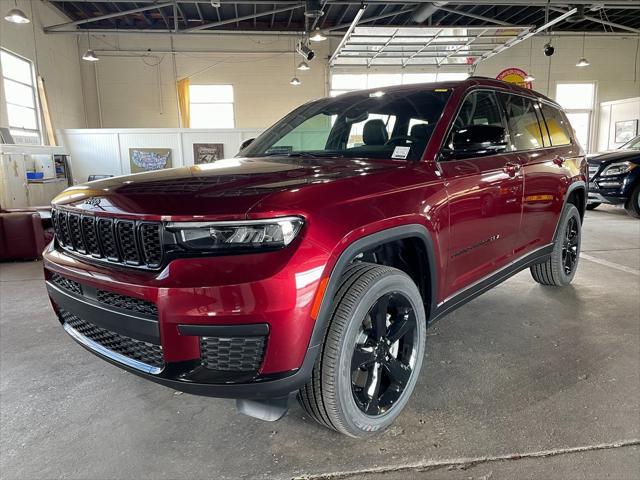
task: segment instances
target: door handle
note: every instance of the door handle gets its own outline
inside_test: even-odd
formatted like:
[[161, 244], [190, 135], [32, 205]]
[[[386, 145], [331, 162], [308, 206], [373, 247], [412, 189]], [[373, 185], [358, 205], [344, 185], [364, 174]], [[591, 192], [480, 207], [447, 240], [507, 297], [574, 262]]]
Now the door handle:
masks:
[[517, 163], [507, 162], [503, 168], [503, 171], [509, 175], [509, 176], [513, 177], [520, 171], [521, 167], [521, 165]]
[[562, 166], [565, 161], [565, 158], [558, 155], [553, 159], [553, 163], [559, 166]]

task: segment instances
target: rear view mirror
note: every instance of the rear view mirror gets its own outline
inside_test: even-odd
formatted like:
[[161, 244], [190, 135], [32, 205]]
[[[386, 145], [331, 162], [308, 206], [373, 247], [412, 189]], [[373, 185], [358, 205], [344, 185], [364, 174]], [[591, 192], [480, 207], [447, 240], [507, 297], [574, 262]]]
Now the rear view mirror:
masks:
[[507, 147], [506, 131], [503, 127], [491, 125], [468, 125], [453, 132], [452, 139], [449, 146], [442, 151], [448, 158], [466, 158], [474, 156], [478, 156], [495, 154], [506, 151]]
[[241, 152], [250, 145], [254, 142], [255, 138], [251, 138], [246, 140], [245, 140], [241, 143], [240, 148], [240, 152]]

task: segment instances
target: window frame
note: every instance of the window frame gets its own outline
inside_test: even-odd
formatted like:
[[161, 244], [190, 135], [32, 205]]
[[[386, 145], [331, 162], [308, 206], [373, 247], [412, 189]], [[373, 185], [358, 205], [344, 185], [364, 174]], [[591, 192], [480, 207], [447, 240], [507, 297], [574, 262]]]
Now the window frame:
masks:
[[[540, 114], [543, 119], [548, 137], [550, 145], [548, 148], [557, 148], [562, 147], [573, 146], [577, 145], [576, 136], [563, 108], [558, 105], [554, 105], [549, 102], [540, 101]], [[569, 143], [554, 145], [551, 134], [548, 127], [547, 120], [542, 109], [542, 105], [546, 105], [550, 108], [555, 109], [560, 115], [563, 119], [571, 128], [567, 129], [566, 131], [569, 139]]]
[[[501, 90], [495, 90], [500, 94], [498, 97], [504, 111], [505, 118], [507, 125], [507, 129], [509, 137], [509, 143], [512, 148], [510, 153], [536, 151], [553, 147], [546, 123], [541, 110], [541, 103], [539, 98]], [[523, 98], [530, 101], [534, 107], [534, 113], [537, 119], [538, 126], [540, 133], [540, 137], [543, 143], [542, 147], [525, 149], [517, 149], [512, 139], [514, 133], [509, 124], [509, 120], [510, 116], [508, 112], [506, 104], [503, 99], [503, 97], [508, 95]]]
[[[37, 139], [37, 144], [41, 145], [43, 140], [42, 131], [42, 124], [41, 113], [37, 89], [37, 77], [34, 62], [29, 59], [1, 46], [0, 53], [4, 53], [22, 61], [26, 62], [29, 66], [32, 84], [30, 85], [6, 76], [4, 68], [0, 59], [0, 79], [2, 83], [4, 94], [4, 100], [7, 111], [7, 125], [12, 136], [21, 136], [12, 132], [17, 131], [34, 134]], [[32, 97], [34, 107], [20, 105], [9, 101], [6, 94], [6, 89], [4, 86], [5, 79], [31, 89]], [[8, 105], [23, 108], [27, 108], [34, 111], [36, 123], [36, 129], [25, 128], [22, 126], [12, 126], [9, 119]]]
[[511, 143], [506, 112], [500, 99], [497, 94], [504, 91], [497, 89], [483, 86], [475, 87], [475, 86], [465, 91], [448, 123], [447, 129], [442, 141], [436, 157], [436, 162], [465, 161], [499, 155], [509, 154], [513, 152], [503, 152], [464, 158], [465, 159], [451, 158], [446, 158], [443, 152], [453, 131], [454, 125], [462, 107], [470, 95], [483, 91], [493, 93], [497, 102], [505, 132], [509, 137], [509, 143]]
[[[233, 114], [232, 122], [232, 126], [228, 127], [191, 127], [189, 128], [204, 129], [232, 129], [236, 128], [236, 115], [235, 94], [235, 90], [234, 85], [230, 83], [218, 84], [209, 83], [205, 84], [197, 84], [189, 85], [189, 88], [194, 87], [206, 87], [227, 86], [231, 87], [232, 98], [232, 102], [196, 102], [191, 99], [191, 91], [190, 94], [189, 103], [190, 111], [192, 111], [192, 105], [231, 105]], [[190, 124], [192, 123], [193, 117], [191, 116], [190, 120]]]

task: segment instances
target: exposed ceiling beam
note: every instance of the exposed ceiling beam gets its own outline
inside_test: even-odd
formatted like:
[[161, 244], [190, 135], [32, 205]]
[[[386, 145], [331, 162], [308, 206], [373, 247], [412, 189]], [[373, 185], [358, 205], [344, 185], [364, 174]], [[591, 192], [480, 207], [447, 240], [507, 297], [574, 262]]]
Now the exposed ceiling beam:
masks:
[[452, 8], [448, 7], [440, 7], [439, 9], [447, 12], [464, 16], [478, 20], [498, 25], [502, 25], [504, 26], [509, 25], [509, 23], [481, 15], [476, 14], [459, 9]]
[[358, 11], [355, 16], [350, 26], [337, 47], [333, 53], [329, 60], [329, 65], [331, 66], [333, 65], [341, 50], [346, 43], [360, 20], [366, 9], [364, 4]]
[[570, 16], [577, 12], [577, 7], [565, 12], [561, 15], [549, 21], [538, 28], [530, 30], [526, 33], [519, 35], [512, 40], [506, 42], [490, 52], [482, 55], [476, 59], [476, 60], [472, 65], [477, 66], [480, 62], [498, 54], [507, 49], [512, 47], [517, 44], [563, 21]]
[[[608, 21], [595, 17], [585, 15], [583, 18], [586, 20], [593, 22], [628, 31], [634, 33], [640, 33], [640, 29], [630, 27], [616, 23]], [[558, 12], [566, 12], [566, 10], [561, 8], [553, 7], [548, 7], [552, 10]]]
[[[452, 0], [448, 3], [452, 5], [462, 5], [466, 4], [481, 5], [519, 5], [523, 6], [544, 5], [549, 5], [566, 6], [567, 4], [576, 5], [600, 5], [606, 8], [627, 8], [640, 9], [640, 6], [637, 0], [614, 0], [610, 1], [584, 0]], [[254, 4], [254, 3], [266, 5], [283, 4], [289, 4], [292, 2], [285, 0], [220, 0], [220, 4]], [[77, 3], [126, 3], [130, 4], [132, 0], [73, 0]], [[336, 5], [361, 5], [363, 2], [359, 0], [329, 0], [325, 3]], [[400, 0], [368, 0], [366, 3], [370, 5], [381, 4], [404, 4], [408, 3]], [[187, 4], [211, 4], [211, 0], [175, 0], [176, 3]], [[435, 0], [415, 0], [410, 3], [419, 4], [431, 3]], [[144, 4], [156, 3], [159, 0], [137, 0], [137, 3]]]
[[[359, 22], [363, 24], [372, 22], [393, 16], [395, 16], [414, 11], [413, 7], [377, 16], [371, 17], [366, 18]], [[325, 29], [327, 31], [332, 31], [339, 30], [350, 27], [352, 24], [352, 22], [349, 23], [341, 24]]]
[[163, 2], [165, 3], [160, 3], [137, 8], [129, 10], [125, 10], [108, 14], [90, 18], [48, 26], [44, 27], [44, 31], [48, 31], [71, 26], [75, 26], [99, 21], [119, 17], [126, 15], [152, 10], [167, 6], [173, 5], [175, 2]]
[[246, 20], [250, 20], [257, 17], [272, 15], [279, 13], [285, 12], [304, 7], [303, 3], [298, 5], [295, 5], [257, 13], [210, 23], [194, 27], [183, 29], [182, 32], [193, 32], [201, 30], [204, 30], [232, 23], [235, 23]]

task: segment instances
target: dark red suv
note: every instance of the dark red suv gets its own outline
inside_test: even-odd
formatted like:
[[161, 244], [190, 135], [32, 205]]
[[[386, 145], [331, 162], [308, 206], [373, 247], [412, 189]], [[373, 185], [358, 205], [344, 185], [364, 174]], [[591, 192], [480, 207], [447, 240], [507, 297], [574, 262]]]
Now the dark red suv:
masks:
[[363, 436], [388, 426], [405, 406], [416, 383], [425, 352], [427, 325], [528, 266], [535, 280], [543, 285], [568, 285], [576, 271], [586, 197], [587, 164], [566, 117], [556, 103], [536, 93], [493, 80], [472, 77], [466, 81], [397, 87], [357, 92], [311, 102], [296, 109], [243, 149], [238, 157], [209, 164], [101, 180], [70, 188], [52, 202], [56, 237], [44, 253], [47, 288], [60, 322], [74, 339], [96, 355], [131, 372], [174, 389], [201, 395], [235, 398], [242, 412], [272, 421], [283, 415], [293, 391], [304, 409], [320, 423], [350, 436]]

